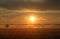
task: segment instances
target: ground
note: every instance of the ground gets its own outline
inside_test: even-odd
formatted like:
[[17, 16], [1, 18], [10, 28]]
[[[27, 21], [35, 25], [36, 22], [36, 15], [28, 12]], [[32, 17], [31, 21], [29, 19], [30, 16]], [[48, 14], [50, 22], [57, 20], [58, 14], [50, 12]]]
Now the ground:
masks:
[[0, 29], [0, 39], [60, 39], [60, 29], [56, 28], [22, 28], [18, 29]]

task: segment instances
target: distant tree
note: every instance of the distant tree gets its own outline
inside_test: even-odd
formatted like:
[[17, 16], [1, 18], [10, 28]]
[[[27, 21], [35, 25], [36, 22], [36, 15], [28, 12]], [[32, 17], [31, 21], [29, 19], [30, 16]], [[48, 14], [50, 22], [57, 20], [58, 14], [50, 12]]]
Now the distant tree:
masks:
[[9, 27], [9, 24], [6, 24], [6, 27]]

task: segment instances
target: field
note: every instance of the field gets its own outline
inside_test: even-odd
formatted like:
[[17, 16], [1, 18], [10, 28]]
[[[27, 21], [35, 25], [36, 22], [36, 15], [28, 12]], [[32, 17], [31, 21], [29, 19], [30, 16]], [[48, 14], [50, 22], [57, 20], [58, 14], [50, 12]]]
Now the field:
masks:
[[14, 29], [2, 29], [1, 27], [0, 32], [0, 39], [60, 39], [60, 29], [56, 28], [26, 28]]

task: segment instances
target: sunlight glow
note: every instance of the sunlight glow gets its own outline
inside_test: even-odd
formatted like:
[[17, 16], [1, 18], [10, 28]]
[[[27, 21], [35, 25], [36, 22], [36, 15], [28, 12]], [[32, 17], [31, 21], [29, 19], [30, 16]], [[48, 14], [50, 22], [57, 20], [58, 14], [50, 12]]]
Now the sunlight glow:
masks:
[[36, 20], [34, 16], [31, 16], [29, 19], [31, 23], [32, 21], [32, 23]]
[[[23, 10], [18, 10], [18, 12], [35, 12], [35, 13], [40, 11], [35, 10], [25, 9], [21, 9]], [[16, 9], [16, 11], [17, 11], [17, 10]]]

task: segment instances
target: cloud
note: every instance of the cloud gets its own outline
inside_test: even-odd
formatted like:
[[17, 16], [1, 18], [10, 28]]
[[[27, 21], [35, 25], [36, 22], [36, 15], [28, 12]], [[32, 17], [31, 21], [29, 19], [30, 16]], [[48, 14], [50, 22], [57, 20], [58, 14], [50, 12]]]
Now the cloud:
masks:
[[[27, 17], [31, 15], [32, 13], [19, 12], [18, 12], [15, 10], [6, 10], [4, 9], [0, 11], [0, 23], [24, 23], [24, 20], [27, 20], [23, 18], [26, 16]], [[36, 13], [32, 14], [35, 15], [39, 18], [43, 17], [44, 19], [48, 19], [46, 20], [40, 20], [40, 22], [43, 21], [41, 22], [48, 23], [60, 23], [59, 19], [60, 21], [60, 13], [56, 12], [57, 13], [51, 12], [45, 12], [43, 13]], [[2, 11], [4, 12], [1, 12]]]
[[0, 0], [0, 8], [2, 8], [14, 10], [19, 9], [20, 10], [24, 8], [31, 9], [44, 10], [60, 10], [60, 0], [44, 0], [44, 2], [42, 4], [40, 0], [39, 2], [37, 1], [35, 2], [23, 0]]
[[[18, 11], [24, 11], [22, 9], [25, 9], [26, 10], [26, 9], [28, 10], [28, 9], [34, 9], [35, 10], [36, 9], [36, 10], [49, 10], [45, 12], [43, 11], [42, 12], [44, 12], [42, 16], [48, 19], [47, 21], [44, 22], [51, 22], [51, 23], [60, 23], [59, 19], [60, 20], [60, 0], [44, 0], [44, 2], [41, 3], [41, 1], [33, 1], [33, 2], [32, 1], [26, 1], [26, 0], [0, 0], [0, 23], [15, 23], [16, 22], [19, 23], [20, 20], [22, 20], [24, 18], [20, 19], [20, 16], [23, 16], [23, 15], [21, 15], [21, 12]], [[53, 11], [53, 10], [58, 10], [58, 11]], [[17, 10], [17, 12], [15, 10]], [[51, 11], [49, 11], [50, 9]], [[46, 13], [48, 13], [47, 15]], [[24, 13], [22, 12], [22, 13]], [[19, 17], [17, 18], [17, 17]], [[56, 20], [58, 20], [56, 21]], [[59, 11], [59, 12], [58, 11]], [[41, 12], [40, 12], [41, 13]], [[45, 14], [44, 13], [45, 13]], [[53, 14], [52, 14], [53, 13]], [[40, 15], [39, 15], [40, 16]]]

